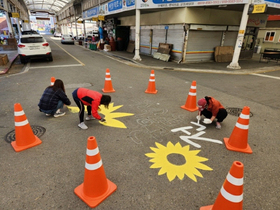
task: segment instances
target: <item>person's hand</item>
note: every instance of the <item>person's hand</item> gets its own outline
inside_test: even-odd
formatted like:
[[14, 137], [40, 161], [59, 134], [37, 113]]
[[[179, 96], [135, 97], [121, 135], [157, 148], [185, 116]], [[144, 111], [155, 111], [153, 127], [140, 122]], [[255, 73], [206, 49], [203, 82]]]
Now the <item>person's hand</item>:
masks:
[[207, 124], [211, 124], [212, 122], [212, 120], [210, 119], [206, 119], [208, 118], [204, 119], [203, 123]]
[[100, 120], [101, 122], [105, 122], [107, 121], [103, 118], [101, 118]]
[[200, 121], [201, 120], [201, 116], [199, 114], [198, 116], [197, 114], [196, 119]]

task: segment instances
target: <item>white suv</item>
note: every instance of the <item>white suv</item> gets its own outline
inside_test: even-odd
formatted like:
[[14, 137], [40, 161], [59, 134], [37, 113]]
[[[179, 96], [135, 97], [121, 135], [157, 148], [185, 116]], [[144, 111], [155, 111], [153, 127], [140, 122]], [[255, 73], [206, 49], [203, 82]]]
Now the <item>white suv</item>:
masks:
[[27, 63], [30, 58], [45, 58], [49, 60], [49, 61], [53, 61], [51, 50], [49, 43], [45, 40], [45, 38], [38, 34], [31, 34], [29, 35], [22, 35], [18, 43], [18, 53], [20, 57], [21, 63], [25, 64], [26, 63]]

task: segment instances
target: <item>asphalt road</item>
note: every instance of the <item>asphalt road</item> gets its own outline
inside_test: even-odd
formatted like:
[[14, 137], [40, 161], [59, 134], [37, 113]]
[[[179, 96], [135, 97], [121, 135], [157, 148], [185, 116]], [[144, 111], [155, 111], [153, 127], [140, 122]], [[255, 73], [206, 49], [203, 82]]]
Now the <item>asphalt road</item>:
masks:
[[[21, 67], [15, 65], [9, 75], [0, 76], [0, 115], [1, 119], [0, 124], [1, 137], [0, 148], [1, 157], [0, 166], [0, 202], [1, 210], [20, 209], [91, 209], [74, 192], [75, 188], [84, 182], [84, 177], [87, 140], [91, 135], [96, 138], [106, 174], [106, 178], [117, 185], [117, 190], [96, 207], [96, 209], [138, 209], [179, 209], [196, 210], [203, 206], [213, 205], [234, 161], [239, 161], [244, 164], [243, 210], [278, 210], [280, 205], [278, 187], [280, 183], [279, 154], [279, 85], [280, 71], [257, 75], [224, 75], [164, 70], [155, 70], [157, 94], [146, 94], [151, 69], [132, 67], [76, 45], [61, 45], [60, 40], [48, 37], [52, 49], [54, 62], [35, 60]], [[106, 68], [109, 68], [115, 93], [108, 93], [112, 98], [111, 110], [100, 110], [108, 121], [107, 125], [100, 124], [97, 120], [87, 122], [88, 130], [78, 129], [79, 120], [71, 94], [77, 87], [83, 87], [102, 92], [104, 85]], [[190, 144], [179, 138], [197, 134], [196, 113], [181, 108], [186, 102], [192, 81], [197, 83], [197, 99], [209, 95], [215, 97], [231, 112], [222, 124], [222, 130], [217, 130], [214, 124], [206, 125], [200, 137], [212, 140], [218, 140], [221, 144], [202, 140], [192, 139]], [[66, 92], [72, 103], [70, 107], [65, 107], [66, 115], [59, 118], [47, 117], [38, 111], [38, 102], [44, 90], [50, 83], [51, 76], [63, 80], [66, 87]], [[15, 129], [14, 118], [14, 103], [20, 103], [31, 126], [37, 127], [42, 144], [21, 152], [15, 152], [6, 136]], [[251, 116], [247, 141], [253, 152], [249, 154], [227, 150], [223, 142], [224, 137], [230, 137], [238, 119], [238, 113], [246, 106], [250, 107]], [[194, 143], [200, 145], [195, 148]]]

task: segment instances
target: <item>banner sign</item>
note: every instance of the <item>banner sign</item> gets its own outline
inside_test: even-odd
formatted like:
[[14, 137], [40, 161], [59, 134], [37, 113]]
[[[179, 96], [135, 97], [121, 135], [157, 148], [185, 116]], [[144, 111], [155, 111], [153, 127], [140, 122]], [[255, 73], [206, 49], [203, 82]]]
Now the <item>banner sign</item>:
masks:
[[96, 8], [92, 8], [84, 12], [83, 11], [82, 17], [83, 19], [87, 19], [98, 15], [99, 14], [98, 11], [98, 7], [94, 7]]
[[242, 4], [248, 3], [248, 0], [206, 0], [202, 1], [198, 0], [199, 1], [189, 0], [137, 0], [136, 4], [136, 8], [139, 9], [161, 8], [183, 7], [198, 6], [200, 6], [220, 5], [240, 4]]
[[280, 1], [278, 0], [267, 0], [263, 2], [266, 3], [268, 7], [271, 7], [280, 9]]
[[126, 11], [135, 9], [135, 0], [113, 0], [103, 4], [102, 4], [99, 6], [93, 8], [84, 12], [83, 11], [82, 17], [83, 19], [87, 19], [95, 17], [96, 18], [98, 18], [98, 16], [104, 16], [112, 14], [119, 13]]

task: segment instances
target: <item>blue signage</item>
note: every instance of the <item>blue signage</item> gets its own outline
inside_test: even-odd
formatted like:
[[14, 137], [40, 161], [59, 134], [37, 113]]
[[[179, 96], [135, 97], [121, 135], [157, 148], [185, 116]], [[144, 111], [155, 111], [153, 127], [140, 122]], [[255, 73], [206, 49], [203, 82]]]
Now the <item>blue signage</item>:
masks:
[[97, 16], [98, 14], [98, 7], [94, 7], [96, 8], [93, 8], [84, 12], [83, 14], [83, 18], [87, 18]]
[[[194, 2], [194, 0], [152, 0], [154, 4], [166, 4], [169, 3], [167, 4], [177, 3], [190, 2]], [[195, 0], [196, 2], [199, 1], [204, 1], [202, 0]]]
[[111, 12], [121, 9], [122, 9], [122, 0], [115, 0], [113, 1], [108, 3], [108, 11]]
[[135, 0], [126, 0], [126, 6], [128, 7], [136, 5], [135, 4]]

